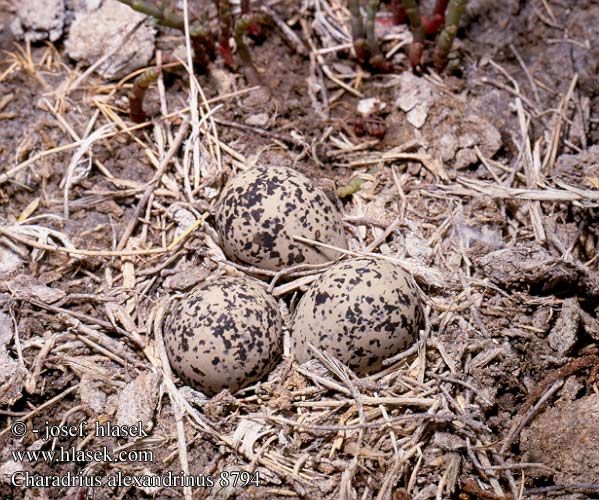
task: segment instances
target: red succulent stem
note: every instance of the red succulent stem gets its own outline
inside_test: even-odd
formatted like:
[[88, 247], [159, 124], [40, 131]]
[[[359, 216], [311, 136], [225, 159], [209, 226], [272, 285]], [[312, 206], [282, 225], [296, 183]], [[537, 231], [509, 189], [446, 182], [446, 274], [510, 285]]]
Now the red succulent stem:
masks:
[[208, 30], [204, 30], [202, 27], [202, 23], [196, 22], [191, 26], [190, 36], [192, 46], [194, 53], [194, 63], [203, 69], [207, 68], [211, 60], [213, 60], [215, 52], [215, 45], [214, 36], [212, 32]]
[[146, 115], [143, 109], [143, 101], [146, 93], [150, 85], [157, 80], [160, 74], [160, 68], [155, 66], [150, 68], [145, 71], [135, 79], [133, 86], [128, 95], [129, 101], [129, 112], [131, 120], [137, 123], [145, 122]]
[[410, 46], [408, 52], [408, 58], [412, 67], [415, 68], [421, 64], [424, 51], [424, 43], [420, 42], [413, 42]]
[[437, 33], [443, 25], [444, 21], [444, 16], [436, 14], [434, 14], [429, 17], [423, 16], [421, 20], [425, 33], [428, 35]]
[[434, 16], [436, 14], [440, 15], [444, 17], [447, 7], [449, 3], [449, 0], [437, 0], [434, 7], [433, 12]]
[[240, 8], [241, 16], [248, 16], [249, 20], [246, 31], [249, 36], [256, 37], [260, 36], [262, 30], [261, 29], [260, 24], [256, 21], [255, 17], [252, 13], [250, 0], [240, 0]]
[[229, 0], [216, 0], [218, 12], [219, 24], [219, 35], [218, 39], [219, 47], [219, 51], [226, 65], [231, 69], [234, 65], [232, 51], [230, 44], [230, 39], [233, 25], [230, 7]]
[[389, 7], [393, 15], [393, 24], [398, 25], [403, 24], [406, 20], [406, 12], [400, 0], [390, 0]]
[[442, 27], [445, 21], [445, 13], [450, 0], [437, 0], [434, 7], [432, 15], [428, 18], [423, 16], [422, 21], [426, 34], [434, 34], [438, 32]]

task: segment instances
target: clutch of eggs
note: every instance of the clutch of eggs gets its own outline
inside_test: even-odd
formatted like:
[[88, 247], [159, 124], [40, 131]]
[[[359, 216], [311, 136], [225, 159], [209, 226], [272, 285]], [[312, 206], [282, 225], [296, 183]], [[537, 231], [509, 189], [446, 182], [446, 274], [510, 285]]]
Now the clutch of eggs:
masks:
[[359, 374], [365, 374], [380, 369], [384, 360], [404, 350], [414, 342], [422, 325], [423, 315], [417, 288], [410, 275], [396, 265], [385, 260], [370, 258], [356, 258], [337, 263], [321, 275], [309, 288], [298, 303], [292, 317], [291, 333], [292, 349], [297, 360], [302, 363], [314, 357], [313, 351], [309, 348], [309, 344], [330, 354]]
[[163, 337], [170, 363], [174, 371], [184, 380], [207, 394], [214, 394], [226, 388], [233, 392], [263, 377], [277, 365], [282, 351], [282, 320], [276, 300], [259, 285], [249, 278], [233, 277], [221, 277], [201, 284], [185, 295], [171, 303], [163, 324]]
[[225, 186], [216, 206], [216, 224], [223, 251], [230, 259], [264, 269], [277, 271], [299, 264], [321, 264], [339, 257], [338, 252], [294, 240], [294, 235], [329, 244], [339, 248], [348, 249], [339, 212], [323, 191], [301, 173], [287, 167], [265, 167], [259, 166], [247, 170], [233, 177]]

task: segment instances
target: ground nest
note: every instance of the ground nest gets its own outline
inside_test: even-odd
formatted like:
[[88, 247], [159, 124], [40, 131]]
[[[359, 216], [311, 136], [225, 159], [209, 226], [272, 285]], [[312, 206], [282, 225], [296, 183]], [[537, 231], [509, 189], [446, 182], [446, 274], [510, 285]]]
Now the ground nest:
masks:
[[[110, 65], [118, 50], [108, 46], [86, 60], [77, 57], [70, 36], [74, 20], [103, 2], [29, 2], [0, 5], [0, 158], [0, 497], [8, 499], [382, 499], [578, 499], [599, 497], [599, 259], [599, 178], [597, 50], [599, 7], [592, 2], [541, 1], [469, 2], [455, 44], [459, 64], [451, 75], [435, 73], [425, 61], [423, 74], [412, 73], [405, 52], [412, 38], [407, 28], [389, 23], [390, 13], [381, 8], [376, 25], [384, 54], [395, 70], [384, 74], [369, 73], [353, 58], [349, 11], [343, 0], [264, 1], [263, 11], [271, 20], [261, 41], [247, 41], [263, 86], [248, 86], [242, 71], [227, 70], [218, 58], [203, 72], [190, 73], [184, 34], [136, 20], [150, 46], [146, 61]], [[424, 305], [424, 326], [415, 345], [389, 360], [377, 374], [358, 378], [324, 351], [302, 366], [291, 360], [286, 330], [286, 357], [265, 379], [233, 394], [225, 390], [210, 398], [183, 383], [169, 367], [161, 335], [167, 300], [217, 276], [257, 276], [277, 300], [287, 318], [303, 292], [324, 270], [296, 266], [279, 273], [250, 268], [226, 259], [215, 231], [214, 205], [227, 179], [255, 165], [287, 166], [302, 172], [323, 189], [340, 210], [349, 248], [343, 255], [389, 258], [414, 276]], [[144, 103], [147, 122], [129, 122], [127, 96], [134, 78], [154, 63], [165, 65]], [[41, 26], [33, 15], [56, 4], [61, 16]]]

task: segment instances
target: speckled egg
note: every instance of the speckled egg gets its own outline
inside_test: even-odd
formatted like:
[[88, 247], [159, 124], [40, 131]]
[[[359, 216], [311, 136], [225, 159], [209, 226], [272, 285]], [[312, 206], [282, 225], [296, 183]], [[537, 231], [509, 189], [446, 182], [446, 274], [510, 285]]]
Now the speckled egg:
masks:
[[410, 275], [396, 265], [380, 259], [356, 258], [338, 263], [325, 272], [311, 286], [298, 303], [293, 315], [291, 331], [293, 351], [296, 359], [302, 363], [314, 357], [308, 343], [327, 352], [360, 374], [376, 371], [382, 366], [382, 361], [404, 350], [414, 342], [422, 325], [423, 313], [416, 286]]
[[260, 286], [248, 278], [222, 277], [202, 284], [171, 304], [164, 323], [163, 333], [166, 349], [172, 368], [187, 382], [208, 394], [214, 394], [226, 388], [233, 392], [261, 378], [275, 366], [282, 352], [282, 321], [277, 302]]
[[233, 260], [265, 269], [276, 271], [299, 264], [318, 264], [339, 258], [338, 252], [296, 241], [291, 236], [300, 236], [346, 249], [347, 243], [343, 230], [340, 215], [334, 205], [321, 190], [309, 179], [295, 170], [284, 167], [254, 167], [236, 176], [227, 183], [216, 206], [216, 221], [222, 247], [226, 255]]

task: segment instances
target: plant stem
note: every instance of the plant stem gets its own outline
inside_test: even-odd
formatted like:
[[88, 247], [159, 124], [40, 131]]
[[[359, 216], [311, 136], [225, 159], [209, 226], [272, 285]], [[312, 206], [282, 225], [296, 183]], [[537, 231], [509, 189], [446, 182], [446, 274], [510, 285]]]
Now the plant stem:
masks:
[[240, 11], [242, 16], [245, 15], [250, 15], [251, 11], [250, 6], [250, 0], [240, 0]]
[[243, 37], [247, 32], [252, 20], [249, 15], [243, 15], [235, 22], [234, 37], [239, 56], [245, 69], [246, 77], [248, 79], [248, 83], [253, 86], [262, 85], [261, 80], [255, 67], [249, 49], [244, 41]]
[[208, 31], [201, 31], [197, 29], [190, 33], [191, 43], [194, 54], [194, 63], [201, 68], [207, 68], [209, 64], [214, 57], [215, 49], [214, 37], [212, 33]]
[[409, 51], [409, 60], [413, 68], [421, 64], [422, 54], [424, 50], [425, 35], [425, 31], [422, 23], [418, 5], [415, 0], [402, 0], [404, 8], [409, 19], [410, 23], [410, 28], [413, 35], [413, 41]]
[[450, 0], [443, 30], [440, 34], [433, 54], [433, 61], [438, 71], [442, 71], [447, 64], [447, 59], [457, 32], [460, 20], [467, 4], [467, 0]]
[[389, 8], [393, 14], [393, 22], [395, 25], [399, 25], [405, 22], [406, 16], [405, 8], [403, 6], [400, 0], [390, 0]]
[[422, 20], [423, 24], [426, 34], [432, 34], [436, 33], [440, 30], [443, 25], [445, 18], [445, 13], [449, 0], [436, 0], [432, 15], [428, 18], [423, 18]]
[[229, 40], [231, 36], [232, 27], [233, 26], [229, 0], [216, 0], [217, 4], [219, 23], [219, 50], [227, 67], [233, 67], [233, 56]]
[[368, 48], [371, 56], [376, 56], [381, 54], [375, 32], [375, 21], [376, 13], [378, 9], [379, 0], [369, 0], [367, 8], [366, 27], [366, 32]]
[[339, 198], [344, 198], [349, 196], [360, 190], [362, 185], [366, 182], [366, 179], [362, 179], [358, 177], [349, 180], [347, 184], [343, 186], [337, 187], [337, 194]]
[[[352, 177], [345, 185], [337, 187], [337, 194], [339, 198], [344, 198], [349, 196], [359, 191], [364, 183], [368, 180], [363, 178], [357, 177]], [[368, 175], [373, 175], [377, 173], [379, 169], [375, 167], [376, 168], [371, 168], [365, 173]]]
[[437, 0], [435, 4], [435, 6], [433, 10], [433, 15], [440, 15], [444, 17], [449, 1], [450, 0]]
[[184, 30], [184, 22], [183, 17], [163, 5], [159, 6], [147, 0], [117, 0], [120, 2], [127, 5], [134, 10], [141, 13], [154, 17], [161, 25], [181, 30]]
[[250, 0], [240, 0], [240, 12], [242, 16], [246, 15], [250, 17], [250, 21], [246, 31], [247, 34], [253, 37], [259, 37], [262, 30], [260, 24], [257, 20], [255, 15], [252, 13]]
[[422, 25], [420, 13], [418, 5], [415, 0], [402, 0], [404, 8], [409, 20], [411, 29], [415, 42], [425, 42], [425, 34], [424, 29]]
[[370, 54], [369, 63], [372, 67], [380, 71], [385, 72], [390, 71], [390, 65], [389, 61], [385, 60], [384, 56], [381, 51], [376, 37], [375, 28], [376, 15], [378, 8], [379, 0], [369, 0], [367, 11], [366, 31], [367, 37], [367, 41]]
[[360, 10], [360, 0], [349, 0], [349, 8], [351, 15], [351, 25], [353, 44], [357, 59], [361, 62], [365, 62], [367, 57], [367, 53], [366, 34], [365, 34], [362, 16]]
[[160, 74], [160, 68], [155, 66], [147, 69], [147, 70], [135, 79], [133, 86], [128, 95], [129, 101], [129, 112], [131, 120], [137, 123], [145, 122], [146, 115], [143, 109], [143, 102], [146, 92], [151, 84], [157, 80]]
[[[162, 4], [158, 5], [146, 0], [117, 0], [136, 11], [152, 17], [161, 25], [184, 31], [184, 18]], [[213, 56], [214, 52], [214, 44], [211, 33], [204, 28], [205, 22], [195, 20], [190, 26], [190, 34], [195, 56], [195, 60], [200, 66], [204, 67], [209, 63]]]

